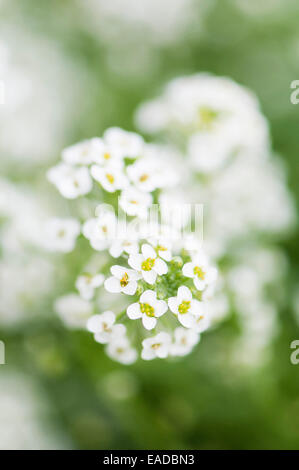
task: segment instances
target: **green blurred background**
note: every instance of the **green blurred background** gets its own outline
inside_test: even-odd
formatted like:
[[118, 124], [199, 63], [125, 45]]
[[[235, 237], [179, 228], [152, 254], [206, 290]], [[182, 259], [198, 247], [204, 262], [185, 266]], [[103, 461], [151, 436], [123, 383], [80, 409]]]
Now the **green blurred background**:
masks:
[[[69, 276], [63, 275], [55, 292], [42, 306], [48, 315], [38, 316], [16, 328], [0, 330], [0, 338], [6, 342], [7, 364], [0, 369], [17, 368], [40, 384], [51, 406], [50, 418], [69, 440], [71, 447], [82, 449], [278, 449], [299, 449], [299, 367], [290, 363], [290, 342], [299, 338], [298, 326], [293, 310], [293, 298], [299, 283], [299, 259], [298, 232], [294, 231], [289, 238], [279, 244], [289, 258], [290, 270], [286, 284], [288, 307], [279, 313], [281, 326], [278, 336], [269, 347], [270, 361], [253, 368], [232, 364], [228, 357], [229, 346], [239, 334], [238, 327], [233, 319], [226, 320], [219, 328], [205, 334], [193, 353], [179, 361], [140, 361], [129, 367], [123, 367], [106, 357], [101, 346], [94, 342], [88, 333], [68, 331], [59, 321], [52, 309], [53, 298], [72, 289], [79, 261], [72, 253], [64, 256], [61, 270], [71, 267]], [[116, 22], [113, 32], [102, 34], [103, 21], [86, 13], [84, 0], [14, 0], [5, 7], [1, 23], [12, 23], [26, 34], [56, 42], [66, 60], [74, 62], [85, 73], [86, 83], [81, 92], [85, 94], [87, 105], [82, 109], [79, 105], [70, 119], [68, 130], [64, 136], [64, 145], [102, 133], [107, 126], [115, 125], [134, 130], [133, 113], [138, 104], [157, 95], [168, 80], [177, 76], [202, 71], [228, 76], [252, 89], [260, 99], [263, 112], [270, 122], [274, 150], [282, 156], [288, 172], [289, 187], [297, 203], [299, 199], [298, 131], [299, 127], [299, 107], [290, 103], [290, 83], [299, 77], [299, 4], [297, 0], [238, 1], [228, 0], [193, 2], [192, 18], [182, 32], [176, 31], [170, 39], [159, 39], [137, 24], [121, 29]], [[45, 177], [46, 165], [42, 162], [32, 170], [24, 165], [15, 172], [13, 163], [7, 172], [10, 179], [24, 180], [37, 187]], [[75, 87], [77, 79], [74, 75], [68, 86]], [[54, 162], [59, 158], [58, 154], [52, 156]]]

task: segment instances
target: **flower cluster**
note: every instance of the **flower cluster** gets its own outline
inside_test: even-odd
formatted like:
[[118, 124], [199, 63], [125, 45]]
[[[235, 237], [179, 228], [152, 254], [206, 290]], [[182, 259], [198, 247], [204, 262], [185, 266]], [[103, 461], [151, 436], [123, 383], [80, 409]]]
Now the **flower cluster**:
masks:
[[[57, 299], [55, 307], [62, 320], [70, 327], [76, 328], [85, 326], [97, 342], [105, 345], [108, 356], [124, 364], [131, 364], [140, 356], [145, 360], [170, 356], [182, 356], [190, 353], [199, 340], [201, 333], [210, 326], [209, 299], [217, 278], [217, 271], [199, 245], [190, 243], [179, 232], [177, 227], [168, 226], [163, 220], [162, 209], [158, 209], [159, 220], [149, 222], [148, 217], [153, 202], [158, 204], [165, 188], [173, 187], [178, 179], [174, 156], [170, 163], [165, 154], [172, 156], [165, 148], [146, 144], [139, 135], [116, 128], [109, 128], [102, 138], [94, 138], [77, 144], [64, 150], [62, 154], [62, 162], [49, 170], [48, 177], [66, 199], [76, 199], [83, 195], [90, 203], [97, 201], [95, 217], [83, 217], [81, 224], [82, 238], [88, 241], [92, 253], [100, 252], [106, 255], [104, 264], [92, 263], [92, 269], [87, 268], [78, 276], [75, 285], [79, 294], [72, 293]], [[74, 219], [56, 219], [48, 221], [47, 238], [47, 248], [53, 251], [69, 252], [74, 248], [79, 232], [79, 222]], [[116, 216], [115, 208], [121, 209], [125, 215], [125, 219]], [[105, 291], [110, 297], [105, 304]]]
[[[285, 172], [279, 159], [272, 154], [267, 122], [261, 112], [258, 101], [250, 91], [227, 78], [201, 73], [195, 75], [177, 78], [167, 84], [161, 96], [141, 105], [136, 113], [136, 123], [141, 130], [149, 134], [155, 134], [179, 148], [185, 157], [185, 166], [190, 169], [188, 183], [175, 188], [175, 196], [187, 202], [201, 201], [205, 206], [205, 225], [206, 249], [220, 268], [223, 282], [222, 291], [211, 299], [210, 305], [217, 318], [222, 317], [218, 309], [239, 312], [240, 324], [247, 347], [247, 356], [258, 358], [264, 347], [272, 339], [277, 327], [277, 299], [268, 295], [270, 287], [274, 292], [281, 283], [281, 269], [273, 270], [270, 280], [263, 275], [270, 258], [271, 264], [276, 265], [277, 251], [275, 246], [265, 248], [265, 239], [284, 235], [295, 222], [295, 208], [287, 188]], [[166, 191], [162, 197], [170, 204], [173, 197], [173, 191]], [[260, 258], [265, 259], [266, 265], [252, 266], [253, 261]], [[236, 348], [240, 357], [240, 343]], [[186, 276], [190, 268], [185, 268]], [[262, 255], [266, 250], [267, 256]]]

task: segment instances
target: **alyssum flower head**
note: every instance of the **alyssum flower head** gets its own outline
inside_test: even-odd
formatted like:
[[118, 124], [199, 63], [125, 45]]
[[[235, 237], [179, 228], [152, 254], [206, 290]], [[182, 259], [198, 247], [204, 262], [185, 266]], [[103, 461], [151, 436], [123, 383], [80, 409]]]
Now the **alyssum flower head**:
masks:
[[[62, 321], [75, 328], [85, 326], [97, 342], [105, 345], [106, 353], [113, 359], [125, 364], [131, 364], [139, 357], [145, 360], [188, 355], [199, 340], [199, 334], [209, 326], [209, 311], [204, 293], [216, 280], [217, 272], [200, 250], [196, 253], [193, 246], [188, 251], [188, 243], [183, 240], [174, 240], [168, 234], [174, 233], [172, 228], [156, 223], [154, 233], [141, 230], [139, 223], [145, 226], [149, 208], [154, 200], [158, 205], [165, 186], [176, 183], [177, 177], [167, 181], [168, 168], [159, 159], [159, 147], [147, 145], [139, 135], [116, 128], [106, 130], [102, 138], [94, 138], [72, 146], [62, 152], [63, 161], [49, 171], [48, 178], [67, 199], [85, 198], [85, 207], [110, 203], [116, 208], [117, 201], [131, 222], [137, 226], [121, 224], [112, 210], [98, 211], [95, 217], [86, 218], [78, 215], [78, 219], [54, 224], [55, 235], [50, 248], [66, 252], [73, 250], [81, 226], [80, 242], [89, 255], [75, 283], [78, 294], [69, 294], [57, 300], [56, 305]], [[97, 252], [105, 253], [105, 263], [97, 264]], [[63, 230], [67, 230], [66, 241], [59, 240]], [[175, 174], [176, 167], [173, 162], [170, 173]], [[89, 263], [88, 258], [95, 261]]]

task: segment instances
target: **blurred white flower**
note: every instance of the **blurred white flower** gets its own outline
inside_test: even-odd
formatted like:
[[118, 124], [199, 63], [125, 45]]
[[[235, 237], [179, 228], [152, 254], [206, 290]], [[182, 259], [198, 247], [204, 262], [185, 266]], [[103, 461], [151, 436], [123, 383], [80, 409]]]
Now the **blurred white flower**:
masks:
[[50, 294], [54, 285], [54, 266], [43, 256], [33, 253], [25, 253], [19, 250], [18, 252], [10, 253], [0, 260], [0, 325], [7, 327], [14, 326], [27, 320], [38, 314], [40, 316], [43, 312], [43, 302]]
[[94, 315], [88, 319], [87, 324], [87, 330], [95, 334], [94, 335], [95, 341], [102, 344], [106, 344], [113, 340], [121, 339], [125, 336], [126, 332], [126, 327], [121, 324], [115, 324], [116, 317], [114, 313], [110, 311], [107, 311], [101, 314]]
[[1, 371], [0, 380], [0, 413], [1, 417], [0, 426], [0, 450], [31, 450], [50, 449], [55, 450], [59, 449], [70, 448], [70, 443], [66, 437], [55, 427], [50, 418], [52, 411], [41, 391], [33, 380], [29, 380], [28, 373], [26, 377], [18, 371], [11, 370], [10, 366], [10, 372]]
[[114, 192], [118, 190], [122, 189], [128, 186], [128, 181], [122, 169], [111, 165], [109, 166], [101, 167], [97, 165], [93, 165], [91, 168], [91, 174], [94, 179], [99, 182], [106, 191], [110, 192]]
[[141, 354], [142, 359], [147, 360], [151, 360], [155, 358], [166, 358], [169, 354], [171, 346], [171, 338], [169, 334], [164, 332], [162, 332], [153, 337], [147, 338], [141, 342], [143, 347]]
[[138, 190], [133, 187], [129, 187], [123, 190], [119, 199], [119, 203], [120, 207], [124, 210], [124, 212], [130, 216], [137, 216], [142, 219], [145, 219], [147, 216], [149, 207], [152, 203], [152, 196], [149, 194]]
[[81, 275], [77, 278], [76, 283], [76, 287], [81, 297], [86, 300], [90, 300], [93, 298], [95, 289], [99, 287], [103, 284], [104, 280], [104, 275], [100, 273], [101, 274], [92, 275], [88, 273]]
[[66, 219], [58, 218], [52, 218], [46, 222], [44, 233], [45, 233], [44, 246], [50, 251], [64, 252], [66, 253], [72, 251], [75, 247], [76, 240], [80, 232], [80, 223], [76, 219], [70, 218]]
[[103, 166], [107, 165], [116, 167], [121, 168], [123, 167], [123, 156], [122, 151], [120, 147], [116, 145], [109, 145], [104, 139], [96, 138], [92, 138], [92, 161], [98, 165]]
[[77, 168], [61, 163], [56, 166], [50, 169], [47, 174], [49, 181], [56, 186], [59, 191], [65, 198], [70, 199], [74, 199], [78, 197], [86, 194], [90, 192], [92, 188], [92, 181], [88, 169], [84, 167], [79, 167]]
[[128, 166], [127, 171], [129, 178], [134, 185], [141, 191], [151, 192], [160, 186], [161, 178], [155, 163], [151, 158], [137, 160], [133, 165]]
[[130, 305], [127, 309], [127, 314], [129, 318], [133, 320], [137, 319], [142, 318], [142, 322], [144, 327], [148, 330], [154, 329], [157, 323], [157, 318], [161, 317], [168, 309], [166, 302], [162, 300], [158, 300], [156, 292], [151, 290], [146, 290], [140, 297], [139, 302], [134, 303]]
[[109, 342], [106, 348], [106, 352], [109, 357], [125, 365], [129, 365], [135, 362], [137, 358], [137, 351], [131, 347], [130, 343], [125, 336], [120, 338], [116, 339]]
[[91, 245], [94, 249], [99, 251], [107, 249], [115, 238], [116, 224], [116, 218], [114, 212], [107, 212], [102, 214], [98, 217], [94, 218], [88, 220], [84, 223], [82, 231], [84, 236], [89, 240]]
[[174, 332], [174, 342], [172, 343], [170, 351], [172, 356], [184, 356], [190, 353], [199, 340], [199, 336], [194, 330], [190, 329], [186, 329], [182, 327], [177, 327]]
[[[266, 121], [260, 113], [258, 103], [254, 95], [228, 78], [217, 77], [205, 73], [174, 79], [168, 84], [164, 93], [160, 99], [142, 105], [137, 114], [137, 121], [142, 129], [153, 131], [172, 131], [176, 129], [183, 135], [187, 136], [187, 145], [190, 135], [189, 150], [191, 163], [197, 170], [204, 173], [214, 171], [220, 168], [228, 158], [243, 149], [249, 149], [261, 156], [268, 148], [268, 129]], [[150, 125], [154, 118], [159, 112], [161, 117], [155, 120], [155, 129]], [[162, 126], [157, 129], [157, 121]]]
[[69, 165], [88, 165], [93, 163], [96, 153], [97, 155], [96, 148], [96, 143], [97, 139], [89, 139], [91, 140], [86, 140], [73, 145], [64, 149], [62, 153], [62, 158], [65, 163]]
[[120, 128], [115, 127], [111, 127], [105, 131], [104, 136], [104, 141], [113, 148], [114, 147], [118, 148], [121, 152], [124, 159], [126, 157], [131, 158], [136, 158], [142, 155], [143, 151], [144, 142], [141, 136], [135, 133], [126, 131]]
[[88, 319], [92, 313], [92, 304], [86, 300], [82, 299], [79, 295], [71, 293], [64, 296], [60, 297], [55, 301], [54, 308], [63, 322], [67, 327], [76, 329], [84, 328]]
[[109, 254], [115, 258], [120, 257], [123, 253], [130, 254], [137, 254], [139, 251], [138, 235], [137, 231], [133, 229], [129, 226], [125, 224], [123, 226], [119, 221], [118, 226], [118, 235], [117, 239], [113, 240], [109, 249]]

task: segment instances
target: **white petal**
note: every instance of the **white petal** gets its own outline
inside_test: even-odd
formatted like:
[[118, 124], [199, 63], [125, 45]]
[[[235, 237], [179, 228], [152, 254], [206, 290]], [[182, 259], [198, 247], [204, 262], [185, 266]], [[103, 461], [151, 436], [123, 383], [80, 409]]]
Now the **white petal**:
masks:
[[123, 289], [122, 287], [122, 292], [128, 295], [134, 295], [136, 291], [137, 287], [137, 282], [135, 281], [130, 281]]
[[118, 339], [120, 337], [124, 336], [126, 333], [126, 329], [125, 325], [121, 324], [115, 324], [117, 325], [113, 325], [112, 330], [113, 339]]
[[194, 277], [194, 264], [192, 262], [188, 262], [183, 266], [182, 271], [183, 275], [187, 277]]
[[140, 302], [143, 303], [147, 303], [153, 306], [155, 304], [156, 300], [156, 292], [152, 290], [146, 290], [140, 297]]
[[115, 314], [111, 311], [107, 311], [102, 314], [102, 319], [109, 327], [113, 325], [115, 321]]
[[141, 353], [141, 358], [144, 360], [151, 360], [155, 358], [156, 356], [154, 350], [149, 348], [144, 348]]
[[130, 319], [134, 320], [142, 317], [142, 314], [140, 310], [140, 306], [138, 302], [131, 304], [127, 309], [127, 314]]
[[192, 294], [188, 287], [184, 286], [180, 286], [178, 290], [177, 297], [180, 304], [183, 301], [190, 301], [192, 298]]
[[202, 280], [197, 278], [196, 276], [194, 279], [194, 284], [197, 290], [201, 291], [205, 289], [206, 285], [206, 280]]
[[169, 250], [163, 251], [165, 250], [160, 250], [158, 253], [160, 257], [164, 259], [164, 260], [169, 262], [171, 260], [172, 256], [171, 251]]
[[192, 315], [188, 313], [184, 314], [178, 314], [178, 319], [181, 324], [187, 328], [190, 328], [194, 327], [195, 323], [195, 317]]
[[156, 353], [157, 357], [162, 358], [166, 358], [168, 355], [169, 351], [169, 347], [166, 345], [161, 345], [161, 347], [156, 350]]
[[155, 259], [157, 256], [157, 255], [155, 251], [151, 245], [147, 244], [143, 244], [141, 250], [143, 255], [146, 259], [149, 258]]
[[92, 287], [95, 288], [101, 286], [103, 283], [105, 278], [103, 274], [97, 274], [99, 275], [95, 275], [92, 280]]
[[156, 318], [147, 316], [146, 314], [143, 314], [142, 319], [143, 326], [148, 330], [155, 328], [157, 322]]
[[138, 270], [136, 271], [140, 271], [141, 269], [141, 265], [144, 260], [144, 259], [143, 255], [139, 254], [129, 255], [128, 263], [132, 268]]
[[149, 284], [153, 285], [155, 282], [157, 277], [157, 273], [155, 271], [151, 270], [149, 271], [142, 271], [142, 275], [145, 281]]
[[177, 298], [178, 297], [170, 297], [168, 300], [168, 304], [170, 309], [173, 313], [178, 314], [178, 308], [179, 302]]
[[102, 330], [102, 315], [94, 315], [88, 319], [87, 324], [87, 330], [93, 333], [95, 333]]
[[126, 365], [129, 365], [135, 362], [137, 358], [137, 352], [136, 350], [132, 348], [128, 348], [122, 356], [121, 361], [119, 361]]
[[166, 262], [159, 258], [157, 258], [155, 262], [154, 267], [153, 269], [160, 275], [166, 274], [168, 272], [168, 268]]
[[204, 303], [195, 299], [193, 299], [190, 306], [189, 313], [195, 316], [199, 316], [205, 314], [205, 307]]
[[105, 288], [108, 292], [113, 293], [117, 293], [121, 292], [121, 290], [120, 281], [114, 277], [113, 276], [105, 280], [104, 285]]
[[123, 246], [117, 241], [112, 244], [109, 250], [110, 255], [115, 258], [117, 258], [122, 254], [123, 250]]
[[162, 300], [157, 300], [154, 307], [155, 311], [155, 316], [158, 317], [162, 316], [166, 311], [167, 311], [168, 307], [166, 302]]
[[141, 274], [140, 273], [136, 271], [131, 269], [127, 269], [126, 272], [128, 273], [130, 281], [135, 280], [135, 281], [141, 278]]
[[105, 332], [99, 332], [94, 335], [94, 337], [95, 341], [101, 344], [107, 344], [109, 342], [111, 335], [107, 332], [103, 331]]
[[126, 273], [126, 269], [124, 267], [117, 265], [113, 265], [110, 269], [111, 272], [113, 276], [114, 276], [118, 279], [121, 279], [124, 275]]

